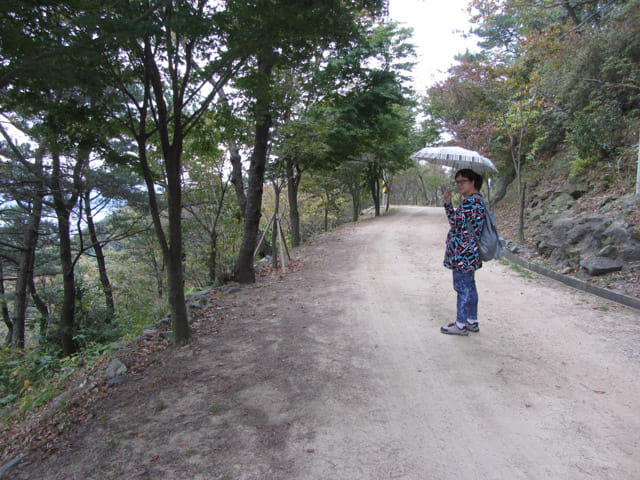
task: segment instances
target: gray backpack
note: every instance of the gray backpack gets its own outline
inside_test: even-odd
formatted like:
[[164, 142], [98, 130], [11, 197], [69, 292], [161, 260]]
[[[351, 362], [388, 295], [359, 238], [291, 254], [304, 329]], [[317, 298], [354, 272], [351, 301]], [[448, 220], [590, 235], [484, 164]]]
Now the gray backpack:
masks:
[[505, 240], [499, 235], [497, 227], [495, 223], [494, 213], [487, 208], [485, 203], [485, 219], [479, 238], [476, 234], [473, 228], [468, 228], [471, 234], [476, 238], [479, 249], [479, 257], [482, 262], [501, 258], [504, 254], [504, 250]]

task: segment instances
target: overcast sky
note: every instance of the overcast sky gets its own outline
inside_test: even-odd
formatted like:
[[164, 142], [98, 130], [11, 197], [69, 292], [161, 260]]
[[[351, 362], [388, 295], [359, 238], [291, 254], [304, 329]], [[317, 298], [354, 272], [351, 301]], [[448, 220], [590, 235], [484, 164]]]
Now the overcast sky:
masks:
[[475, 40], [463, 38], [463, 33], [468, 33], [470, 26], [468, 22], [469, 14], [465, 11], [469, 0], [389, 0], [389, 14], [391, 19], [404, 26], [413, 28], [414, 32], [412, 43], [416, 45], [417, 61], [413, 74], [415, 91], [420, 94], [424, 93], [426, 88], [445, 76], [440, 72], [445, 72], [454, 62], [455, 55], [474, 49]]

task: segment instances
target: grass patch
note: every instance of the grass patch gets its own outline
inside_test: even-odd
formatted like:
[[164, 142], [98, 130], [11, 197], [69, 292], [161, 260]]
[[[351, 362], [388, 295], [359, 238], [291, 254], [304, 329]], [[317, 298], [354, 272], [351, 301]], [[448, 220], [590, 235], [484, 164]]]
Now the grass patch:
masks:
[[114, 449], [119, 446], [120, 442], [120, 440], [112, 436], [111, 436], [107, 439], [103, 440], [103, 445], [111, 449]]
[[605, 312], [609, 312], [611, 309], [611, 307], [607, 305], [600, 305], [596, 307], [593, 308], [596, 310], [604, 311]]
[[166, 409], [166, 402], [162, 399], [158, 399], [160, 400], [157, 400], [154, 406], [154, 413], [158, 413]]
[[512, 264], [510, 268], [518, 273], [519, 276], [523, 278], [530, 279], [534, 279], [535, 275], [531, 272], [516, 264]]

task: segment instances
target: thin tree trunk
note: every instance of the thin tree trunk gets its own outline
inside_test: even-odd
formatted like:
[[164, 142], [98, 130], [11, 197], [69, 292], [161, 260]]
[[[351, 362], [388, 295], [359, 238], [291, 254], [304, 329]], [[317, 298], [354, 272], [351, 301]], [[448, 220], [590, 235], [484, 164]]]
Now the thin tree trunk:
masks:
[[33, 275], [33, 267], [34, 263], [42, 212], [42, 205], [45, 187], [42, 182], [43, 174], [43, 157], [46, 149], [42, 145], [38, 150], [35, 157], [34, 171], [38, 185], [33, 201], [29, 218], [23, 236], [17, 273], [13, 314], [11, 347], [16, 348], [24, 348], [25, 342], [25, 323], [27, 304], [27, 296], [29, 281]]
[[385, 196], [386, 203], [385, 208], [385, 212], [388, 212], [390, 208], [390, 185], [389, 181], [385, 181], [383, 191], [384, 189], [383, 193]]
[[41, 334], [42, 336], [48, 327], [50, 320], [50, 313], [48, 308], [46, 304], [38, 294], [37, 290], [33, 276], [33, 267], [31, 270], [32, 274], [29, 283], [29, 289], [32, 300], [33, 301], [41, 316]]
[[231, 182], [234, 186], [238, 203], [243, 216], [244, 218], [247, 203], [247, 199], [244, 186], [242, 166], [242, 159], [238, 149], [235, 143], [231, 142], [229, 146], [230, 160], [232, 166], [231, 177]]
[[[230, 157], [230, 162], [232, 167], [231, 176], [231, 182], [234, 186], [236, 197], [244, 219], [247, 201], [243, 177], [242, 160], [240, 153], [235, 141], [231, 138], [227, 140]], [[222, 89], [218, 92], [218, 96], [222, 105], [226, 108], [230, 110], [230, 107], [225, 93]]]
[[[186, 344], [190, 337], [190, 330], [184, 292], [184, 285], [182, 231], [182, 193], [181, 160], [185, 133], [181, 116], [184, 105], [182, 95], [184, 91], [178, 88], [178, 77], [171, 78], [172, 88], [171, 105], [169, 109], [165, 96], [166, 92], [154, 54], [150, 38], [145, 38], [144, 59], [146, 76], [145, 92], [150, 95], [153, 91], [156, 110], [156, 121], [164, 163], [167, 186], [168, 238], [164, 235], [157, 206], [151, 208], [157, 235], [162, 248], [164, 260], [167, 267], [167, 277], [168, 299], [170, 308], [174, 344]], [[143, 162], [145, 180], [149, 188], [150, 201], [155, 202], [153, 179], [146, 159], [146, 140], [140, 145], [139, 139], [139, 149], [145, 150], [145, 156]], [[145, 131], [143, 122], [141, 128], [141, 139]], [[192, 62], [190, 57], [186, 62]]]
[[352, 185], [350, 191], [352, 198], [352, 218], [353, 222], [357, 222], [359, 218], [360, 206], [360, 191], [357, 185]]
[[525, 208], [526, 186], [526, 182], [522, 186], [521, 191], [519, 209], [519, 220], [518, 237], [520, 242], [522, 243], [525, 237], [524, 234], [524, 214]]
[[[156, 290], [158, 298], [162, 299], [164, 295], [164, 282], [166, 277], [165, 270], [165, 263], [160, 264], [156, 258], [156, 256], [152, 251], [151, 257], [151, 261], [156, 282]], [[165, 257], [163, 255], [163, 263]]]
[[[57, 205], [56, 210], [58, 227], [59, 245], [59, 253], [62, 270], [63, 288], [63, 301], [61, 306], [60, 319], [60, 334], [61, 344], [64, 356], [69, 356], [77, 351], [77, 345], [74, 339], [75, 331], [75, 326], [74, 322], [75, 312], [76, 288], [73, 263], [73, 259], [71, 249], [70, 224], [69, 218], [70, 212], [65, 205]], [[61, 203], [56, 200], [56, 204]]]
[[[257, 240], [261, 213], [263, 186], [267, 155], [267, 150], [269, 138], [269, 132], [271, 125], [270, 100], [263, 95], [259, 95], [256, 103], [255, 112], [256, 123], [255, 132], [254, 148], [251, 158], [244, 225], [243, 240], [239, 252], [236, 269], [236, 280], [241, 283], [255, 283], [255, 272], [253, 266], [253, 255]], [[272, 64], [259, 58], [258, 65], [259, 71], [269, 79], [271, 76]]]
[[215, 284], [217, 276], [217, 243], [218, 235], [214, 225], [214, 229], [210, 235], [209, 258], [208, 266], [210, 283], [213, 285]]
[[82, 173], [89, 160], [91, 149], [80, 144], [73, 169], [71, 190], [66, 190], [63, 186], [63, 174], [58, 153], [52, 154], [52, 180], [53, 184], [51, 188], [58, 226], [60, 265], [62, 270], [63, 288], [63, 300], [60, 312], [60, 337], [63, 356], [69, 356], [77, 351], [78, 345], [74, 339], [75, 331], [75, 315], [76, 287], [72, 249], [70, 216], [73, 208], [77, 203], [81, 186]]
[[423, 195], [424, 195], [425, 205], [429, 205], [429, 203], [426, 186], [422, 175], [418, 174], [418, 177], [421, 183]]
[[181, 141], [178, 146], [174, 146], [165, 158], [165, 164], [167, 172], [167, 186], [169, 226], [169, 245], [168, 254], [166, 259], [168, 278], [168, 291], [169, 301], [172, 317], [172, 327], [175, 344], [184, 344], [190, 339], [190, 331], [184, 291], [183, 252], [182, 237], [182, 199], [180, 167]]
[[374, 204], [374, 209], [376, 217], [380, 216], [380, 185], [379, 180], [371, 171], [369, 175], [371, 193]]
[[85, 191], [85, 207], [86, 219], [89, 233], [95, 255], [99, 273], [100, 280], [105, 298], [105, 302], [108, 312], [108, 317], [107, 322], [110, 323], [115, 313], [115, 310], [112, 287], [107, 272], [104, 252], [97, 236], [90, 202], [90, 191]]
[[[13, 328], [13, 323], [11, 320], [9, 310], [6, 301], [1, 301], [1, 312], [3, 320], [7, 328], [7, 335], [5, 339], [5, 345], [10, 346], [11, 344]], [[0, 294], [3, 298], [6, 294], [4, 284], [4, 276], [2, 259], [0, 256]]]
[[33, 200], [32, 208], [23, 238], [18, 267], [15, 289], [15, 293], [13, 315], [12, 348], [24, 348], [25, 342], [25, 323], [27, 304], [27, 296], [30, 277], [32, 279], [35, 254], [38, 238], [38, 232], [41, 219], [42, 209], [42, 202], [43, 188], [41, 187]]
[[286, 159], [287, 167], [287, 188], [289, 207], [289, 214], [291, 226], [291, 243], [292, 247], [296, 247], [300, 245], [301, 240], [300, 229], [300, 217], [298, 205], [298, 189], [301, 178], [301, 173], [296, 162], [288, 155]]

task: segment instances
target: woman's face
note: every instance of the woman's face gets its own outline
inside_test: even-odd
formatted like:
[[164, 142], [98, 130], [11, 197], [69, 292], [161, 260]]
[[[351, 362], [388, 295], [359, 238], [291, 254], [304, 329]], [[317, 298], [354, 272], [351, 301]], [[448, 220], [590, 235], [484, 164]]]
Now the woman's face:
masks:
[[465, 198], [467, 197], [476, 191], [473, 181], [470, 180], [460, 175], [455, 178], [456, 187], [459, 193]]

